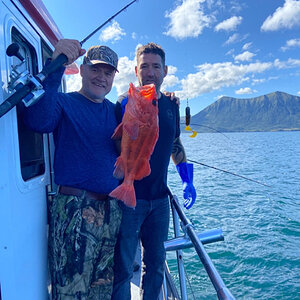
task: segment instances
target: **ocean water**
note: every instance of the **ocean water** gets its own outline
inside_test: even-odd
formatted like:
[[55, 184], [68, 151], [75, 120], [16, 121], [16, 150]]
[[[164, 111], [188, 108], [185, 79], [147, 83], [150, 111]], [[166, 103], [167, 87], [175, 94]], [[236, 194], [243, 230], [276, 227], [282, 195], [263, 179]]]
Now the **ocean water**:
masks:
[[[225, 237], [225, 241], [204, 246], [216, 268], [233, 295], [238, 299], [300, 299], [300, 132], [254, 132], [252, 133], [204, 133], [198, 134], [196, 138], [191, 138], [186, 134], [182, 134], [182, 139], [188, 158], [202, 163], [229, 171], [264, 183], [272, 187], [267, 187], [206, 167], [194, 164], [194, 182], [198, 196], [195, 204], [186, 214], [193, 221], [196, 230], [200, 232], [212, 229], [222, 228]], [[188, 288], [188, 299], [217, 299], [216, 293], [195, 251], [187, 248], [184, 252], [184, 260], [189, 283]], [[181, 182], [174, 166], [170, 162], [169, 173], [169, 185], [173, 193], [182, 201]], [[167, 254], [170, 271], [178, 285], [177, 266], [174, 253]], [[172, 233], [170, 229], [170, 238]]]

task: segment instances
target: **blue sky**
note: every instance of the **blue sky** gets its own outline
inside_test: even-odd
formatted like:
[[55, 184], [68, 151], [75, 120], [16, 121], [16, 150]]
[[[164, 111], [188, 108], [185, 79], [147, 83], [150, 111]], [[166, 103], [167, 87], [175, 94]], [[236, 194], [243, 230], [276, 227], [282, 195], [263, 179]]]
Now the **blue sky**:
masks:
[[[281, 91], [300, 96], [300, 0], [158, 0], [139, 0], [119, 15], [82, 46], [86, 49], [95, 44], [106, 44], [119, 54], [119, 72], [116, 76], [114, 86], [108, 97], [111, 101], [115, 102], [119, 94], [127, 90], [129, 82], [137, 83], [134, 72], [135, 60], [135, 51], [138, 45], [153, 42], [160, 44], [166, 50], [166, 63], [170, 68], [162, 90], [175, 91], [181, 100], [181, 112], [182, 116], [188, 98], [192, 116], [217, 100], [221, 95], [240, 98], [250, 98], [277, 91]], [[65, 37], [81, 40], [129, 2], [129, 0], [87, 0], [83, 1], [69, 0], [42, 0]], [[68, 90], [77, 90], [80, 85], [80, 76], [74, 75], [67, 78]]]

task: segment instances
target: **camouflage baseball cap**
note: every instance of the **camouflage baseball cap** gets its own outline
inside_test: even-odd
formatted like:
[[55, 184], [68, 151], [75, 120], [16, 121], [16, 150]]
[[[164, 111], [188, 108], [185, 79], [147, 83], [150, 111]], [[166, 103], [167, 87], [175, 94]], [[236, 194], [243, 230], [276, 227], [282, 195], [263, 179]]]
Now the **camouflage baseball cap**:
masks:
[[117, 71], [118, 57], [116, 53], [113, 50], [106, 46], [93, 46], [89, 48], [89, 49], [86, 53], [83, 60], [83, 64], [92, 65], [100, 63], [107, 64], [111, 66]]

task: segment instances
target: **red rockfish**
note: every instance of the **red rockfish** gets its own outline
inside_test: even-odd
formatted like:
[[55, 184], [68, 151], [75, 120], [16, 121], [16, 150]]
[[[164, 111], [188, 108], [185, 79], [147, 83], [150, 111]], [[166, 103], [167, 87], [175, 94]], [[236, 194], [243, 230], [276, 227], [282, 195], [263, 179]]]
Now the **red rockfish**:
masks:
[[125, 111], [121, 124], [116, 128], [112, 138], [117, 139], [122, 138], [121, 143], [121, 154], [117, 159], [113, 176], [119, 179], [124, 178], [124, 182], [108, 195], [123, 201], [128, 207], [136, 207], [136, 197], [134, 187], [134, 180], [140, 180], [151, 173], [149, 161], [152, 154], [158, 138], [158, 107], [157, 96], [154, 84], [147, 85], [140, 87], [135, 87], [131, 82], [128, 94], [128, 103], [126, 104]]

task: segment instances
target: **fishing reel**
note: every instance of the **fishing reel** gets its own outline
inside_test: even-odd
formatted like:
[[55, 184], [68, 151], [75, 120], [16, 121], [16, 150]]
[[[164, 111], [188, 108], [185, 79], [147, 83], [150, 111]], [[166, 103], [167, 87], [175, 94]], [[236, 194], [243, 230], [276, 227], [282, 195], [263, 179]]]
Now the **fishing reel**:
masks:
[[8, 84], [8, 89], [10, 92], [17, 91], [29, 83], [31, 87], [32, 85], [32, 89], [30, 93], [22, 99], [22, 101], [26, 107], [27, 107], [37, 102], [44, 93], [43, 87], [40, 83], [35, 77], [30, 74], [28, 70], [22, 71], [18, 71], [22, 67], [26, 65], [26, 61], [19, 51], [20, 47], [17, 43], [13, 43], [9, 45], [6, 51], [6, 54], [11, 57], [14, 56], [18, 58], [21, 62], [18, 64], [11, 66], [10, 80]]

